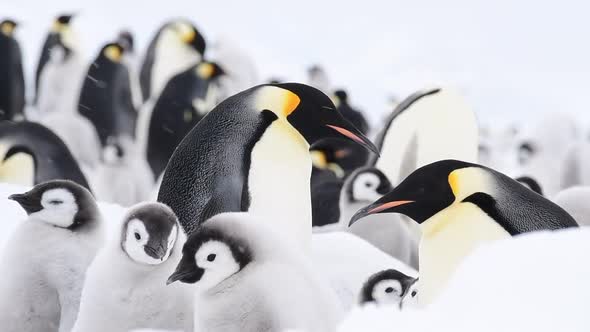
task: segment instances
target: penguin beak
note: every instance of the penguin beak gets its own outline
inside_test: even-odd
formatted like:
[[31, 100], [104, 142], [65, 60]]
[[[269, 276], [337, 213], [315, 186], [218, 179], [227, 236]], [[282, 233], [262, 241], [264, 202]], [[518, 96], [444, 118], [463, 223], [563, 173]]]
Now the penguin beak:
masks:
[[37, 206], [36, 202], [37, 201], [25, 193], [23, 194], [14, 194], [9, 196], [8, 199], [16, 202], [28, 213], [35, 210]]
[[379, 149], [365, 136], [357, 129], [351, 124], [343, 122], [342, 120], [342, 124], [338, 125], [334, 124], [326, 124], [327, 127], [335, 131], [341, 135], [357, 143], [378, 155], [380, 155]]
[[183, 256], [176, 270], [167, 280], [166, 285], [169, 285], [177, 281], [180, 281], [184, 283], [190, 283], [192, 284], [198, 282], [202, 277], [205, 271], [205, 270], [197, 266], [193, 258], [186, 258], [190, 256]]
[[386, 195], [372, 204], [358, 211], [351, 219], [349, 225], [350, 226], [357, 222], [359, 220], [369, 215], [380, 213], [391, 213], [398, 212], [397, 209], [399, 207], [408, 204], [416, 202], [412, 200], [392, 200], [388, 197], [392, 195]]

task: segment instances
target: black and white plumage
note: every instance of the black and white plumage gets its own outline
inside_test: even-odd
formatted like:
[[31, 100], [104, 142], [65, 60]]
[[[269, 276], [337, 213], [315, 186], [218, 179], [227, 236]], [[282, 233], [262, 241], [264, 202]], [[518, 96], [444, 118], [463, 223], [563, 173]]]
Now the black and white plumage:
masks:
[[[224, 100], [194, 127], [177, 148], [166, 168], [158, 196], [158, 200], [170, 206], [178, 216], [181, 224], [189, 234], [211, 216], [224, 212], [250, 212], [296, 238], [300, 239], [303, 246], [308, 243], [311, 232], [311, 215], [310, 186], [311, 160], [308, 148], [323, 138], [338, 137], [352, 140], [370, 149], [374, 148], [371, 142], [337, 112], [329, 98], [318, 90], [302, 84], [288, 83], [282, 84], [257, 86]], [[278, 186], [275, 179], [282, 179]]]
[[217, 64], [210, 62], [202, 62], [175, 76], [168, 82], [160, 95], [151, 112], [140, 116], [150, 116], [148, 128], [138, 130], [144, 131], [147, 136], [147, 144], [146, 155], [153, 173], [156, 178], [162, 174], [174, 150], [190, 130], [210, 111], [221, 101], [219, 78], [225, 73]]
[[35, 83], [36, 88], [35, 103], [40, 113], [59, 112], [73, 113], [77, 110], [80, 91], [87, 68], [86, 61], [83, 56], [75, 30], [71, 27], [73, 15], [60, 15], [54, 22], [42, 48], [40, 59], [36, 70]]
[[59, 179], [65, 179], [73, 181], [88, 189], [90, 188], [87, 181], [78, 164], [63, 141], [49, 129], [39, 124], [25, 121], [15, 123], [6, 121], [0, 123], [0, 155], [2, 159], [0, 169], [0, 178], [3, 182], [7, 182], [29, 186], [50, 180]]
[[193, 24], [186, 20], [182, 19], [178, 19], [164, 24], [157, 32], [151, 41], [146, 52], [140, 71], [140, 82], [143, 99], [147, 100], [152, 97], [157, 97], [170, 79], [177, 74], [200, 62], [203, 57], [206, 47], [206, 43], [202, 34], [197, 30]]
[[17, 23], [10, 19], [6, 19], [0, 22], [0, 120], [12, 120], [24, 117], [25, 97], [25, 86], [23, 70], [21, 50], [18, 42], [14, 35]]
[[4, 276], [0, 281], [0, 319], [3, 331], [14, 332], [58, 331], [63, 332], [70, 331], [78, 312], [81, 292], [87, 269], [103, 241], [104, 232], [101, 218], [97, 205], [89, 191], [70, 181], [56, 180], [39, 184], [26, 193], [10, 195], [9, 199], [18, 202], [28, 215], [28, 219], [17, 227], [1, 253], [0, 262]]
[[420, 285], [420, 304], [430, 303], [445, 286], [449, 278], [462, 259], [482, 243], [490, 242], [523, 233], [544, 230], [553, 230], [578, 226], [575, 220], [564, 210], [552, 202], [523, 186], [518, 182], [503, 174], [480, 165], [454, 160], [443, 160], [420, 168], [410, 175], [389, 193], [373, 203], [357, 212], [351, 219], [351, 224], [366, 216], [381, 213], [397, 213], [406, 215], [419, 224], [422, 232], [419, 255]]
[[101, 249], [88, 269], [87, 277], [82, 294], [80, 311], [72, 332], [113, 331], [120, 332], [143, 328], [192, 331], [192, 298], [190, 288], [182, 284], [166, 286], [166, 280], [173, 271], [180, 258], [182, 245], [184, 239], [174, 214], [168, 207], [158, 203], [142, 203], [131, 208], [124, 217], [119, 232]]
[[360, 295], [360, 304], [373, 303], [380, 305], [393, 305], [402, 309], [404, 298], [414, 298], [417, 294], [417, 290], [412, 287], [416, 282], [417, 278], [405, 274], [394, 269], [387, 269], [379, 272], [370, 277], [364, 285]]
[[331, 288], [316, 274], [303, 255], [292, 242], [246, 213], [224, 213], [211, 218], [189, 237], [183, 249], [183, 256], [175, 273], [170, 276], [169, 283], [177, 281], [194, 284], [195, 294], [195, 328], [204, 331], [283, 331], [289, 329], [300, 329], [306, 331], [334, 331], [341, 315], [339, 303]]
[[102, 48], [92, 64], [88, 67], [88, 72], [83, 84], [79, 100], [78, 111], [81, 115], [89, 119], [95, 127], [103, 147], [109, 137], [127, 136], [134, 137], [137, 114], [132, 101], [129, 74], [126, 66], [121, 62], [124, 50], [122, 46], [117, 43], [109, 43]]

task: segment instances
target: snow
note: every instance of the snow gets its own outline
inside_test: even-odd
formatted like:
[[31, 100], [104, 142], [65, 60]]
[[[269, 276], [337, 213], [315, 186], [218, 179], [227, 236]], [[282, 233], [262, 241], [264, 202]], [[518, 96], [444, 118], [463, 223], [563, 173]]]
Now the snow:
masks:
[[343, 332], [367, 330], [378, 332], [395, 330], [411, 332], [426, 331], [536, 331], [588, 331], [590, 327], [590, 317], [587, 313], [587, 302], [590, 297], [590, 263], [590, 228], [532, 233], [482, 246], [465, 260], [446, 289], [435, 302], [425, 309], [395, 312], [394, 308], [369, 306], [355, 309], [343, 323], [339, 331]]

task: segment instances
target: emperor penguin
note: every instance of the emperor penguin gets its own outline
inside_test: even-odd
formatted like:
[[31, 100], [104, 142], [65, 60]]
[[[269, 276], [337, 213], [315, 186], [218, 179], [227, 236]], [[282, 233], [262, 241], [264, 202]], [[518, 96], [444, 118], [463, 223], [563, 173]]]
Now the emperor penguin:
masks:
[[61, 179], [71, 180], [88, 189], [90, 188], [86, 179], [76, 160], [62, 140], [49, 129], [40, 124], [26, 121], [15, 123], [7, 121], [0, 123], [0, 182], [5, 182], [30, 186], [50, 180]]
[[18, 25], [14, 20], [6, 19], [0, 22], [0, 116], [0, 120], [9, 120], [22, 119], [24, 115], [25, 99], [25, 86], [22, 61], [21, 49], [18, 41], [15, 37], [15, 31]]
[[221, 101], [219, 80], [224, 74], [223, 69], [213, 62], [204, 61], [173, 77], [168, 83], [158, 98], [152, 111], [141, 115], [142, 116], [150, 117], [149, 125], [145, 131], [147, 135], [147, 141], [146, 156], [155, 178], [159, 177], [165, 168], [174, 150], [190, 130], [210, 111]]
[[177, 19], [163, 25], [158, 31], [150, 43], [146, 52], [140, 71], [140, 82], [143, 99], [147, 100], [153, 96], [157, 97], [170, 79], [177, 74], [184, 71], [202, 60], [206, 47], [206, 43], [202, 34], [197, 30], [193, 24], [186, 20], [182, 19]]
[[348, 93], [343, 89], [339, 89], [334, 92], [332, 99], [339, 112], [357, 128], [365, 134], [368, 134], [370, 128], [368, 123], [363, 114], [359, 110], [355, 109], [350, 105], [348, 97]]
[[137, 149], [135, 142], [130, 137], [124, 136], [110, 139], [103, 150], [102, 159], [99, 165], [94, 170], [91, 182], [92, 186], [96, 193], [97, 198], [102, 201], [119, 204], [126, 207], [140, 202], [149, 200], [154, 184], [154, 180], [148, 164], [142, 154]]
[[118, 35], [116, 42], [122, 46], [124, 51], [123, 52], [122, 61], [126, 66], [129, 73], [131, 92], [133, 104], [136, 109], [140, 109], [143, 103], [143, 99], [139, 79], [139, 62], [137, 56], [135, 44], [135, 39], [132, 33], [127, 30], [122, 30]]
[[28, 213], [28, 219], [18, 226], [7, 243], [0, 259], [3, 275], [0, 281], [0, 319], [3, 331], [12, 332], [26, 332], [49, 331], [69, 332], [77, 316], [82, 288], [85, 278], [87, 269], [104, 240], [104, 231], [100, 214], [94, 199], [88, 190], [71, 181], [55, 180], [42, 183], [25, 193], [12, 195], [8, 198], [15, 201]]
[[102, 145], [106, 145], [108, 137], [125, 135], [134, 137], [137, 114], [132, 102], [129, 74], [126, 66], [122, 63], [123, 47], [117, 43], [109, 43], [103, 46], [95, 60], [90, 66], [81, 91], [78, 108], [78, 112], [92, 122], [98, 134]]
[[35, 81], [36, 87], [35, 103], [39, 112], [44, 113], [57, 111], [71, 113], [76, 112], [78, 105], [78, 100], [86, 68], [86, 61], [82, 52], [75, 30], [72, 26], [73, 15], [61, 15], [55, 20], [42, 48], [40, 59], [36, 71]]
[[223, 213], [213, 217], [191, 234], [183, 248], [182, 258], [176, 270], [168, 280], [168, 285], [178, 281], [194, 285], [195, 303], [194, 323], [196, 331], [242, 331], [246, 332], [263, 331], [283, 331], [289, 329], [299, 329], [303, 331], [335, 331], [342, 314], [340, 305], [334, 292], [314, 270], [308, 260], [290, 240], [247, 213]]
[[190, 131], [174, 152], [166, 168], [157, 200], [170, 206], [178, 216], [181, 224], [187, 233], [191, 233], [208, 218], [222, 212], [250, 212], [296, 239], [304, 247], [308, 246], [311, 234], [311, 209], [310, 186], [311, 161], [309, 147], [320, 140], [331, 137], [344, 137], [375, 151], [374, 145], [338, 113], [330, 99], [318, 89], [297, 83], [259, 85], [230, 97], [219, 104]]
[[181, 251], [184, 238], [174, 213], [165, 205], [157, 203], [141, 203], [129, 209], [120, 226], [120, 232], [106, 243], [88, 269], [87, 276], [82, 293], [79, 315], [71, 332], [85, 332], [102, 331], [123, 332], [143, 328], [171, 330], [193, 331], [192, 316], [193, 311], [192, 300], [192, 292], [189, 286], [182, 284], [166, 286], [166, 279], [172, 274], [182, 255]]
[[575, 220], [564, 210], [552, 202], [530, 190], [506, 175], [480, 165], [456, 160], [443, 160], [422, 167], [411, 174], [390, 192], [375, 202], [357, 212], [351, 219], [351, 225], [366, 216], [381, 213], [397, 213], [404, 214], [420, 225], [422, 236], [419, 248], [420, 291], [418, 299], [421, 305], [429, 304], [445, 286], [461, 261], [481, 244], [523, 233], [541, 230], [553, 230], [578, 226]]
[[363, 286], [360, 296], [360, 304], [374, 303], [379, 306], [384, 305], [393, 305], [397, 307], [401, 310], [403, 306], [404, 299], [408, 296], [408, 300], [412, 297], [411, 292], [414, 292], [414, 298], [418, 292], [412, 286], [416, 283], [417, 278], [405, 274], [394, 269], [388, 269], [379, 272], [371, 276]]
[[477, 163], [478, 143], [478, 127], [474, 112], [464, 99], [460, 93], [450, 87], [428, 89], [414, 93], [397, 106], [387, 120], [376, 140], [376, 144], [380, 151], [380, 156], [371, 156], [368, 165], [380, 169], [395, 186], [408, 175], [418, 168], [436, 161], [447, 159], [458, 159]]

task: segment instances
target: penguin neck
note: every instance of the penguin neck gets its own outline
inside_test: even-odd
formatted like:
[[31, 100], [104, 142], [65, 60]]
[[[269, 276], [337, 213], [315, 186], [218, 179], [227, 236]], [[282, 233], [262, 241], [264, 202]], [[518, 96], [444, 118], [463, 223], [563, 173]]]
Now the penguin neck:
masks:
[[300, 134], [285, 119], [277, 119], [266, 130], [251, 152], [251, 161], [248, 176], [248, 192], [250, 196], [250, 205], [248, 211], [287, 236], [296, 240], [305, 250], [309, 249], [311, 238], [312, 219], [311, 208], [310, 179], [312, 164], [309, 149], [309, 145]]
[[424, 222], [422, 226], [422, 237], [419, 251], [420, 291], [418, 300], [421, 305], [427, 305], [433, 301], [439, 293], [443, 290], [462, 260], [482, 244], [506, 238], [511, 236], [497, 222], [482, 211], [476, 205], [469, 203], [455, 203]]

